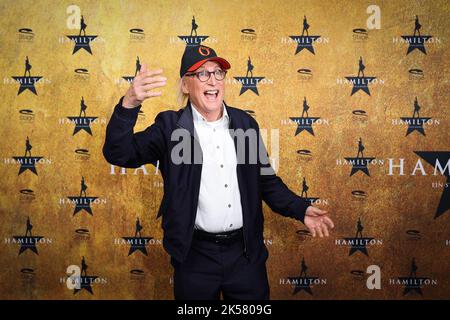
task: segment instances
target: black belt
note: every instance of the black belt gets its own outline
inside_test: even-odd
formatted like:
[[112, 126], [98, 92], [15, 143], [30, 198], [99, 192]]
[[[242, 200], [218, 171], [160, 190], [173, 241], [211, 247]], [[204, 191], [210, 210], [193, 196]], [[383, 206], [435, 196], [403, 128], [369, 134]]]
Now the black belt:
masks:
[[196, 229], [194, 231], [194, 238], [198, 240], [201, 240], [213, 242], [217, 244], [229, 244], [233, 243], [238, 240], [243, 239], [243, 229], [241, 228], [239, 229], [226, 232], [216, 233], [210, 233], [202, 230]]

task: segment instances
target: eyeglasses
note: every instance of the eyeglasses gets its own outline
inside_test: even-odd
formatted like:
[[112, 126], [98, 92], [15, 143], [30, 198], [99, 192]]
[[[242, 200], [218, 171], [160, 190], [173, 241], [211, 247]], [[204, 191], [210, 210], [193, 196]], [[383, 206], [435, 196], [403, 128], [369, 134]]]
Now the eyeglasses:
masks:
[[224, 79], [227, 72], [227, 71], [221, 69], [217, 69], [217, 70], [211, 72], [206, 70], [202, 70], [202, 71], [194, 73], [184, 74], [187, 76], [192, 76], [190, 77], [196, 76], [201, 82], [205, 82], [209, 80], [211, 76], [211, 74], [214, 74], [215, 79], [218, 81], [220, 81]]

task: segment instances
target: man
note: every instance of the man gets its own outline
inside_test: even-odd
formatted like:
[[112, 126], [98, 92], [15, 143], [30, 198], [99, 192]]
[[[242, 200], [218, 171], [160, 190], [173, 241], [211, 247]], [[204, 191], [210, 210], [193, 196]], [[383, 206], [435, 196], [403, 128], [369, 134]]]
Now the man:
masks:
[[364, 228], [362, 224], [361, 218], [359, 216], [357, 224], [357, 231], [355, 237], [356, 238], [358, 238], [358, 234], [360, 238], [363, 238], [362, 232], [364, 229]]
[[247, 78], [249, 73], [250, 73], [250, 77], [253, 77], [253, 71], [254, 67], [251, 61], [250, 55], [248, 58], [247, 65], [247, 71], [246, 76]]
[[305, 113], [306, 113], [306, 117], [308, 117], [308, 111], [310, 107], [309, 106], [307, 103], [306, 97], [304, 97], [303, 104], [303, 108], [301, 117], [303, 118]]
[[308, 268], [305, 262], [305, 260], [303, 256], [301, 264], [301, 268], [300, 277], [303, 275], [305, 277], [307, 277], [307, 270]]
[[303, 24], [302, 35], [303, 37], [305, 32], [306, 32], [306, 36], [310, 36], [309, 35], [308, 31], [310, 26], [309, 25], [307, 21], [306, 15], [305, 17], [304, 15]]
[[80, 196], [81, 198], [83, 193], [85, 198], [86, 196], [87, 198], [86, 192], [87, 188], [87, 184], [86, 186], [84, 176], [82, 176], [81, 185], [80, 192]]
[[31, 156], [31, 152], [32, 146], [30, 142], [29, 138], [27, 135], [26, 142], [26, 146], [25, 157], [26, 157], [28, 153], [30, 158]]
[[136, 76], [140, 71], [141, 70], [141, 66], [139, 56], [137, 56], [136, 62], [135, 75], [133, 76]]
[[28, 76], [31, 77], [31, 73], [30, 71], [32, 67], [30, 63], [29, 64], [29, 60], [28, 56], [26, 56], [25, 67], [25, 69], [24, 76], [25, 78], [28, 71]]
[[415, 118], [416, 113], [417, 115], [418, 119], [420, 117], [419, 112], [421, 108], [418, 102], [417, 97], [415, 97], [414, 105], [413, 118]]
[[167, 80], [162, 74], [162, 70], [148, 71], [145, 63], [125, 95], [116, 106], [107, 127], [103, 153], [107, 161], [118, 166], [135, 168], [147, 163], [156, 163], [159, 159], [159, 166], [164, 182], [164, 195], [157, 215], [162, 217], [162, 227], [164, 231], [163, 245], [171, 257], [171, 262], [174, 269], [174, 294], [176, 299], [219, 299], [221, 294], [226, 299], [269, 299], [269, 288], [265, 263], [269, 254], [263, 242], [263, 224], [262, 199], [275, 212], [304, 222], [313, 235], [328, 236], [328, 228], [334, 228], [333, 223], [323, 210], [311, 206], [291, 191], [287, 187], [271, 168], [266, 150], [260, 136], [257, 122], [244, 111], [229, 106], [224, 102], [225, 74], [231, 65], [225, 59], [218, 57], [212, 48], [200, 45], [186, 48], [181, 61], [180, 74], [182, 93], [188, 97], [187, 106], [177, 111], [165, 111], [158, 114], [153, 124], [143, 131], [132, 133], [143, 101], [149, 98], [160, 96], [163, 92], [153, 90], [164, 86]]
[[416, 31], [420, 37], [420, 33], [421, 25], [419, 21], [418, 15], [416, 15], [415, 20], [414, 36], [416, 36]]
[[190, 36], [193, 36], [194, 32], [196, 37], [197, 35], [197, 31], [198, 25], [197, 25], [195, 20], [195, 16], [193, 16], [191, 24], [191, 31]]
[[364, 157], [363, 152], [365, 149], [364, 145], [363, 144], [361, 136], [358, 141], [358, 150], [357, 157], [355, 158], [359, 158], [360, 153], [363, 159]]
[[141, 224], [140, 225], [140, 221], [138, 217], [136, 221], [135, 232], [135, 236], [133, 237], [137, 237], [139, 234], [139, 237], [142, 237], [141, 232], [142, 228], [143, 228]]
[[86, 26], [85, 21], [83, 15], [81, 17], [80, 23], [80, 27], [79, 36], [81, 36], [82, 31], [84, 35], [85, 36], [86, 36], [86, 32], [85, 32], [87, 25]]
[[86, 257], [82, 256], [81, 269], [81, 271], [80, 275], [82, 276], [84, 272], [84, 276], [87, 277], [87, 271], [88, 265], [86, 263], [85, 258]]
[[365, 65], [364, 65], [362, 57], [360, 55], [359, 64], [358, 76], [359, 78], [361, 73], [362, 75], [363, 78], [364, 76]]
[[304, 176], [302, 184], [302, 189], [301, 196], [302, 198], [304, 193], [305, 195], [306, 199], [308, 197], [307, 193], [309, 189], [309, 187], [306, 182], [306, 178]]
[[411, 266], [410, 277], [411, 278], [416, 278], [417, 276], [417, 272], [418, 268], [415, 261], [415, 258], [412, 258]]
[[31, 238], [32, 236], [32, 231], [33, 225], [32, 225], [29, 217], [27, 217], [26, 226], [26, 232], [25, 237], [29, 235]]
[[79, 116], [80, 118], [83, 113], [84, 117], [86, 117], [86, 112], [85, 112], [87, 108], [87, 104], [86, 106], [83, 95], [82, 98], [80, 102], [80, 112]]

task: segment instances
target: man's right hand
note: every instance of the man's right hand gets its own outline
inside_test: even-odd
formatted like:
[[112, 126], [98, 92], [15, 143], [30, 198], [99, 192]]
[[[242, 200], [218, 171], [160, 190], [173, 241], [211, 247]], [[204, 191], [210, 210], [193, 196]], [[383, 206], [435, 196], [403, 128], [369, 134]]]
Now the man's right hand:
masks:
[[147, 65], [143, 63], [141, 69], [138, 75], [134, 78], [132, 83], [125, 95], [122, 102], [122, 106], [129, 109], [134, 108], [140, 105], [145, 100], [152, 97], [162, 96], [162, 91], [152, 91], [153, 89], [165, 86], [166, 84], [167, 78], [162, 75], [163, 69], [153, 70], [147, 70]]

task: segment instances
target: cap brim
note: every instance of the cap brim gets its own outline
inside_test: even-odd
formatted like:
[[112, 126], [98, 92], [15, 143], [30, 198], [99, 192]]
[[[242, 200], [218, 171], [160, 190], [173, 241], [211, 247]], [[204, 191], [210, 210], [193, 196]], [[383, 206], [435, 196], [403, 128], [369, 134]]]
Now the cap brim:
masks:
[[197, 62], [193, 65], [186, 71], [190, 72], [194, 71], [197, 69], [201, 66], [208, 61], [214, 61], [218, 63], [222, 68], [223, 69], [227, 70], [231, 68], [231, 67], [230, 63], [226, 60], [222, 58], [218, 57], [210, 57], [212, 58], [207, 58], [203, 60]]

